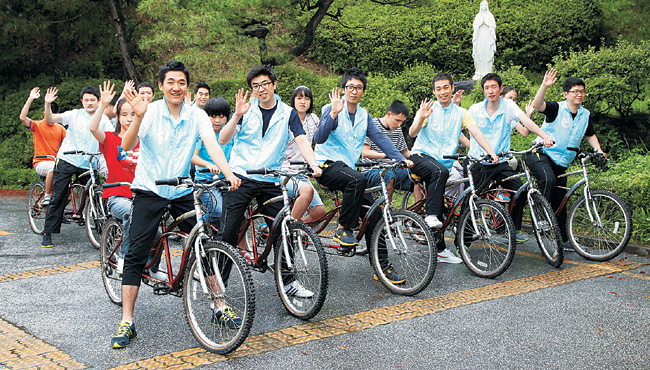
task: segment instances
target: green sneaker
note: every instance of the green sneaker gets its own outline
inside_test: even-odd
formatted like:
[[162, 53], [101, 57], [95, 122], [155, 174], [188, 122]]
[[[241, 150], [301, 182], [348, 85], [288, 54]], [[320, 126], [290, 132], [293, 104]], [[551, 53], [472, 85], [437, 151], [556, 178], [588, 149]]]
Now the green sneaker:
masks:
[[524, 233], [520, 230], [517, 230], [516, 233], [516, 242], [519, 243], [523, 243], [529, 240], [529, 239], [528, 235]]
[[210, 322], [214, 325], [219, 325], [228, 327], [230, 329], [239, 329], [242, 324], [242, 319], [236, 315], [233, 311], [231, 307], [227, 306], [223, 308], [214, 311]]
[[121, 321], [116, 334], [111, 340], [111, 344], [112, 348], [123, 348], [129, 345], [131, 341], [135, 339], [137, 336], [134, 323], [129, 323], [125, 321]]

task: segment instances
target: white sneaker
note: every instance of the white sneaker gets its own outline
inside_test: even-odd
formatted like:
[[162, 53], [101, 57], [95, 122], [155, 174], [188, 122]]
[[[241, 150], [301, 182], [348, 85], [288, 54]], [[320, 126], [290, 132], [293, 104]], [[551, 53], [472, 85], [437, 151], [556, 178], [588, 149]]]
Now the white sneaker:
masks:
[[437, 216], [433, 215], [427, 215], [425, 218], [425, 222], [429, 228], [439, 228], [442, 226], [442, 222], [439, 220], [438, 220]]
[[149, 275], [151, 278], [164, 282], [168, 280], [168, 276], [167, 273], [161, 271], [157, 271], [155, 272], [150, 272]]
[[285, 293], [289, 296], [295, 296], [301, 298], [310, 298], [314, 296], [314, 293], [302, 286], [302, 284], [297, 280], [284, 287], [284, 289]]
[[454, 264], [458, 264], [462, 263], [462, 259], [456, 256], [453, 252], [448, 249], [443, 250], [445, 251], [439, 252], [438, 251], [437, 260], [439, 262]]
[[41, 199], [41, 206], [44, 207], [48, 206], [51, 202], [51, 196], [50, 194], [46, 194], [43, 197], [42, 201]]
[[124, 258], [119, 256], [117, 256], [117, 267], [116, 271], [118, 275], [121, 275], [123, 273], [124, 263]]

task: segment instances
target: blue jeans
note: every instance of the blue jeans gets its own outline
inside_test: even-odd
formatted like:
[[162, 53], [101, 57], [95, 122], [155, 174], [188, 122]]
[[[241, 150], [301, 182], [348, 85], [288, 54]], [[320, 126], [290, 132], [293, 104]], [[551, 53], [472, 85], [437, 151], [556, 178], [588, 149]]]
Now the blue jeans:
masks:
[[206, 206], [207, 212], [205, 216], [205, 220], [214, 226], [219, 228], [220, 222], [220, 218], [222, 214], [222, 210], [223, 198], [221, 192], [214, 188], [205, 190], [200, 197], [200, 201]]
[[120, 251], [120, 257], [124, 258], [127, 254], [130, 242], [130, 217], [132, 204], [132, 200], [133, 199], [121, 196], [112, 196], [108, 198], [107, 206], [109, 210], [114, 218], [122, 220], [123, 224], [123, 239]]
[[[391, 179], [395, 178], [394, 188], [400, 190], [408, 190], [412, 187], [412, 183], [409, 177], [410, 177], [409, 171], [405, 169], [398, 169], [394, 170], [388, 171], [384, 177], [385, 182], [388, 183]], [[380, 185], [380, 174], [382, 170], [371, 170], [364, 172], [364, 174], [367, 180], [367, 187], [371, 187]]]

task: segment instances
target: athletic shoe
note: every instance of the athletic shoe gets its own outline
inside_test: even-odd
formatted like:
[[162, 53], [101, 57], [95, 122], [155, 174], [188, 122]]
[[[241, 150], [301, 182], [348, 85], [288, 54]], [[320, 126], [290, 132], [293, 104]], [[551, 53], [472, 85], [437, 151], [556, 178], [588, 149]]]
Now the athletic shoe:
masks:
[[214, 325], [219, 325], [228, 327], [230, 329], [237, 329], [241, 327], [243, 321], [233, 311], [231, 307], [227, 306], [217, 310], [213, 310], [213, 314], [210, 322]]
[[569, 240], [568, 240], [563, 243], [563, 251], [566, 252], [575, 252], [575, 250], [572, 244]]
[[438, 220], [437, 216], [433, 215], [427, 215], [424, 220], [425, 220], [425, 222], [429, 228], [439, 228], [442, 226], [442, 222], [439, 220]]
[[161, 271], [155, 271], [157, 272], [150, 271], [149, 276], [150, 277], [159, 281], [164, 282], [168, 280], [168, 274]]
[[498, 193], [495, 200], [499, 201], [508, 202], [511, 200], [508, 194], [504, 193]]
[[[398, 273], [393, 270], [393, 265], [389, 264], [383, 268], [382, 271], [384, 276], [393, 284], [401, 284], [405, 282], [406, 278], [402, 276]], [[375, 273], [374, 278], [374, 279], [378, 281], [379, 279]]]
[[40, 203], [42, 207], [46, 207], [50, 204], [51, 200], [51, 195], [49, 194], [45, 194], [43, 197], [43, 198]]
[[347, 228], [342, 229], [337, 229], [333, 238], [334, 241], [339, 243], [341, 247], [345, 247], [349, 248], [360, 245], [358, 241], [354, 236], [351, 230]]
[[253, 264], [254, 260], [254, 256], [252, 253], [245, 250], [240, 250], [240, 255], [244, 258], [247, 263], [252, 264]]
[[524, 233], [520, 230], [517, 230], [516, 233], [516, 242], [519, 243], [523, 243], [529, 240], [529, 239], [528, 235]]
[[51, 234], [47, 233], [44, 233], [41, 245], [41, 247], [45, 248], [49, 248], [53, 247], [53, 243], [52, 241]]
[[71, 222], [71, 220], [67, 217], [63, 216], [65, 217], [62, 217], [61, 222], [63, 224], [70, 224]]
[[296, 280], [289, 284], [284, 287], [285, 294], [289, 296], [295, 296], [301, 298], [310, 298], [314, 296], [313, 292], [305, 288], [299, 281]]
[[124, 262], [124, 258], [123, 258], [118, 255], [117, 258], [117, 267], [116, 271], [118, 275], [121, 275], [123, 272]]
[[437, 253], [437, 262], [447, 263], [452, 264], [458, 264], [462, 263], [462, 259], [456, 256], [451, 250], [447, 249]]
[[116, 335], [111, 339], [111, 344], [112, 348], [123, 348], [129, 345], [131, 341], [135, 339], [137, 336], [134, 323], [129, 323], [125, 321], [121, 321], [119, 325]]

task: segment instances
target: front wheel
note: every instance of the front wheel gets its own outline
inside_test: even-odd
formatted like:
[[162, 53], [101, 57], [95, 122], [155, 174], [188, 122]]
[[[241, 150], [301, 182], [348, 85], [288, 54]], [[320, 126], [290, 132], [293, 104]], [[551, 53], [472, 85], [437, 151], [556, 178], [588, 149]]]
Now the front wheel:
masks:
[[47, 210], [46, 207], [41, 206], [41, 202], [45, 194], [45, 184], [41, 181], [36, 181], [31, 184], [28, 195], [28, 202], [27, 209], [30, 226], [34, 233], [41, 235], [44, 229]]
[[183, 295], [186, 316], [190, 329], [201, 346], [210, 352], [224, 355], [236, 350], [246, 339], [253, 324], [255, 305], [255, 297], [253, 284], [249, 269], [240, 255], [234, 248], [224, 243], [210, 240], [205, 242], [204, 250], [206, 256], [193, 259], [186, 272]]
[[317, 315], [324, 303], [327, 294], [328, 278], [328, 269], [326, 257], [320, 239], [311, 228], [300, 222], [291, 222], [287, 224], [289, 235], [280, 235], [275, 246], [275, 275], [278, 292], [284, 306], [291, 315], [302, 320], [307, 320]]
[[626, 247], [630, 239], [633, 227], [631, 213], [624, 201], [617, 195], [608, 191], [594, 190], [591, 194], [590, 200], [582, 196], [572, 205], [567, 218], [567, 230], [569, 239], [577, 253], [587, 259], [594, 261], [607, 261], [619, 255]]
[[536, 192], [532, 194], [532, 201], [529, 205], [531, 212], [535, 216], [531, 215], [531, 221], [536, 239], [544, 257], [549, 264], [555, 267], [559, 267], [563, 262], [563, 248], [561, 235], [559, 225], [551, 206], [545, 198], [540, 193]]
[[419, 293], [428, 286], [434, 276], [437, 260], [437, 254], [435, 248], [436, 243], [430, 230], [420, 216], [410, 210], [390, 210], [390, 222], [387, 228], [383, 218], [378, 223], [373, 234], [372, 241], [371, 261], [376, 273], [374, 278], [380, 281], [390, 291], [395, 294], [411, 296]]
[[106, 221], [105, 206], [101, 191], [96, 187], [93, 191], [89, 192], [88, 204], [86, 204], [86, 208], [84, 211], [84, 218], [86, 222], [86, 232], [91, 243], [95, 248], [99, 249], [102, 235], [102, 230]]
[[102, 279], [107, 293], [111, 301], [118, 305], [122, 305], [122, 296], [121, 292], [122, 282], [122, 272], [118, 270], [118, 258], [123, 240], [122, 224], [119, 221], [111, 220], [104, 229], [101, 239], [100, 256], [100, 260]]
[[514, 224], [509, 214], [496, 202], [486, 199], [475, 200], [475, 211], [471, 213], [471, 207], [467, 206], [460, 217], [457, 238], [457, 245], [461, 257], [471, 272], [477, 276], [487, 278], [494, 278], [502, 274], [511, 264], [515, 254], [516, 242]]

